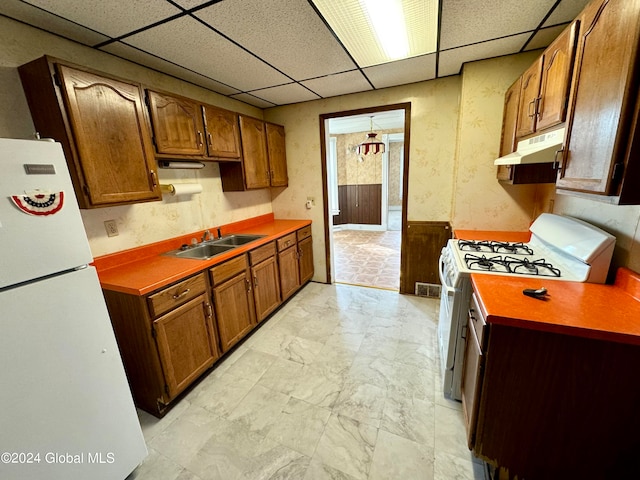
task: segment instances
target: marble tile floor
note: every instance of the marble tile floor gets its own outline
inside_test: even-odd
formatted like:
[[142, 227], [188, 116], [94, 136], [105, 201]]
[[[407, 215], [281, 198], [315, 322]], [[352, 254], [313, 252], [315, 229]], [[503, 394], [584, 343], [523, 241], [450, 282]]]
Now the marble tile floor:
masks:
[[467, 450], [461, 403], [444, 399], [440, 386], [436, 333], [438, 300], [402, 295], [391, 291], [344, 285], [309, 284], [269, 319], [188, 394], [161, 420], [141, 411], [139, 415], [150, 455], [126, 480], [229, 480], [240, 479], [345, 480], [447, 480], [484, 479], [483, 467]]
[[400, 282], [400, 261], [401, 231], [394, 231], [339, 230], [333, 232], [334, 258], [335, 271], [334, 276], [336, 282], [364, 286], [388, 289], [399, 291]]

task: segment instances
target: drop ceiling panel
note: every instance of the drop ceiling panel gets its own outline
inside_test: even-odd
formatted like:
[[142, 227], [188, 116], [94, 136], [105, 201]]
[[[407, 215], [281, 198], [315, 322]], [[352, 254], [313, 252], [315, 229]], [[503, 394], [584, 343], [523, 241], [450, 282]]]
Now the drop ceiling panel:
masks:
[[479, 58], [490, 58], [519, 52], [522, 47], [530, 35], [528, 33], [515, 36], [454, 49], [441, 52], [439, 61], [438, 76], [454, 75], [460, 73], [463, 63], [473, 61]]
[[436, 58], [436, 54], [430, 54], [375, 66], [363, 69], [365, 74], [376, 88], [383, 88], [398, 85], [406, 84], [435, 78], [436, 74], [435, 70]]
[[559, 25], [561, 26], [551, 27], [539, 30], [530, 41], [525, 48], [526, 52], [527, 51], [544, 48], [550, 44], [568, 25]]
[[109, 36], [117, 37], [129, 32], [149, 25], [181, 12], [182, 11], [164, 0], [77, 0], [27, 0], [30, 4], [35, 5], [55, 14]]
[[305, 86], [322, 97], [330, 97], [371, 90], [373, 89], [359, 70], [353, 70], [353, 71], [330, 75], [300, 82]]
[[260, 108], [267, 108], [275, 106], [275, 104], [266, 101], [247, 93], [243, 93], [230, 96], [235, 99], [254, 106]]
[[152, 55], [120, 42], [115, 42], [100, 48], [100, 49], [126, 59], [192, 83], [224, 95], [239, 93], [238, 90], [196, 73]]
[[494, 0], [490, 2], [473, 0], [442, 0], [441, 42], [440, 49], [448, 49], [529, 31], [536, 29], [555, 2], [555, 0], [539, 0], [531, 1], [511, 0]]
[[[356, 66], [306, 0], [243, 0], [239, 2], [224, 1], [196, 12], [195, 15], [278, 69], [297, 80], [301, 80], [354, 69]], [[247, 29], [247, 18], [248, 14], [254, 21]]]
[[48, 31], [76, 41], [86, 45], [94, 45], [109, 39], [107, 37], [70, 21], [47, 12], [41, 9], [18, 0], [2, 0], [0, 7], [0, 12], [11, 17], [24, 22], [30, 25], [38, 27], [42, 25], [46, 25]]
[[273, 87], [259, 90], [255, 90], [250, 93], [258, 97], [278, 105], [301, 102], [320, 99], [320, 97], [297, 83], [290, 83], [290, 84]]
[[545, 21], [544, 26], [550, 26], [573, 21], [587, 4], [589, 3], [589, 0], [562, 0], [561, 2], [552, 13], [549, 18]]
[[247, 91], [290, 82], [290, 79], [239, 47], [220, 36], [198, 21], [190, 17], [182, 17], [167, 23], [160, 25], [127, 38], [125, 42], [143, 50], [228, 85], [242, 91]]

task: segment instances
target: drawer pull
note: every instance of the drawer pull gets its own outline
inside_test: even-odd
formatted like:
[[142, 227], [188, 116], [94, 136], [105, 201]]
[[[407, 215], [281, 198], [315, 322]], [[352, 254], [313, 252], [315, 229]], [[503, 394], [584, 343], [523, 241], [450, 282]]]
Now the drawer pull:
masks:
[[176, 300], [186, 295], [190, 292], [190, 289], [188, 288], [182, 292], [178, 294], [175, 294], [171, 297], [175, 300]]

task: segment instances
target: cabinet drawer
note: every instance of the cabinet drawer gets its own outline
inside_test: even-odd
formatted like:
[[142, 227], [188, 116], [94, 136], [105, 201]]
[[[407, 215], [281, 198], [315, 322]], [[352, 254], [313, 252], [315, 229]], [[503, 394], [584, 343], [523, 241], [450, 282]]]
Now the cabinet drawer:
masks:
[[284, 250], [296, 244], [296, 232], [295, 232], [293, 233], [292, 233], [277, 239], [277, 247], [279, 252]]
[[307, 226], [302, 228], [297, 231], [297, 240], [299, 241], [310, 236], [311, 236], [311, 224]]
[[274, 242], [270, 243], [252, 250], [249, 253], [250, 260], [250, 264], [253, 266], [261, 262], [266, 259], [275, 255], [275, 246]]
[[210, 271], [211, 278], [213, 285], [217, 285], [245, 271], [248, 267], [247, 256], [243, 254], [237, 257], [211, 268]]
[[150, 295], [147, 299], [148, 306], [152, 316], [157, 317], [174, 308], [198, 296], [206, 291], [206, 281], [203, 274], [199, 274], [168, 287], [157, 293]]
[[483, 339], [486, 322], [482, 311], [479, 306], [475, 293], [473, 293], [471, 299], [469, 309], [469, 323], [473, 325], [479, 345], [481, 350], [484, 350], [483, 345]]

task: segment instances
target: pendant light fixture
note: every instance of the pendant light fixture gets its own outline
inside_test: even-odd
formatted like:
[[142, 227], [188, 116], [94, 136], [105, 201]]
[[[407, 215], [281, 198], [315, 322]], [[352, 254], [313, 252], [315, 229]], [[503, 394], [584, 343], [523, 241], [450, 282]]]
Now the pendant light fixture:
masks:
[[358, 145], [357, 150], [357, 155], [369, 155], [381, 153], [385, 153], [385, 144], [376, 138], [377, 134], [373, 132], [373, 116], [370, 117], [371, 127], [371, 131], [367, 135], [367, 139], [363, 142]]

